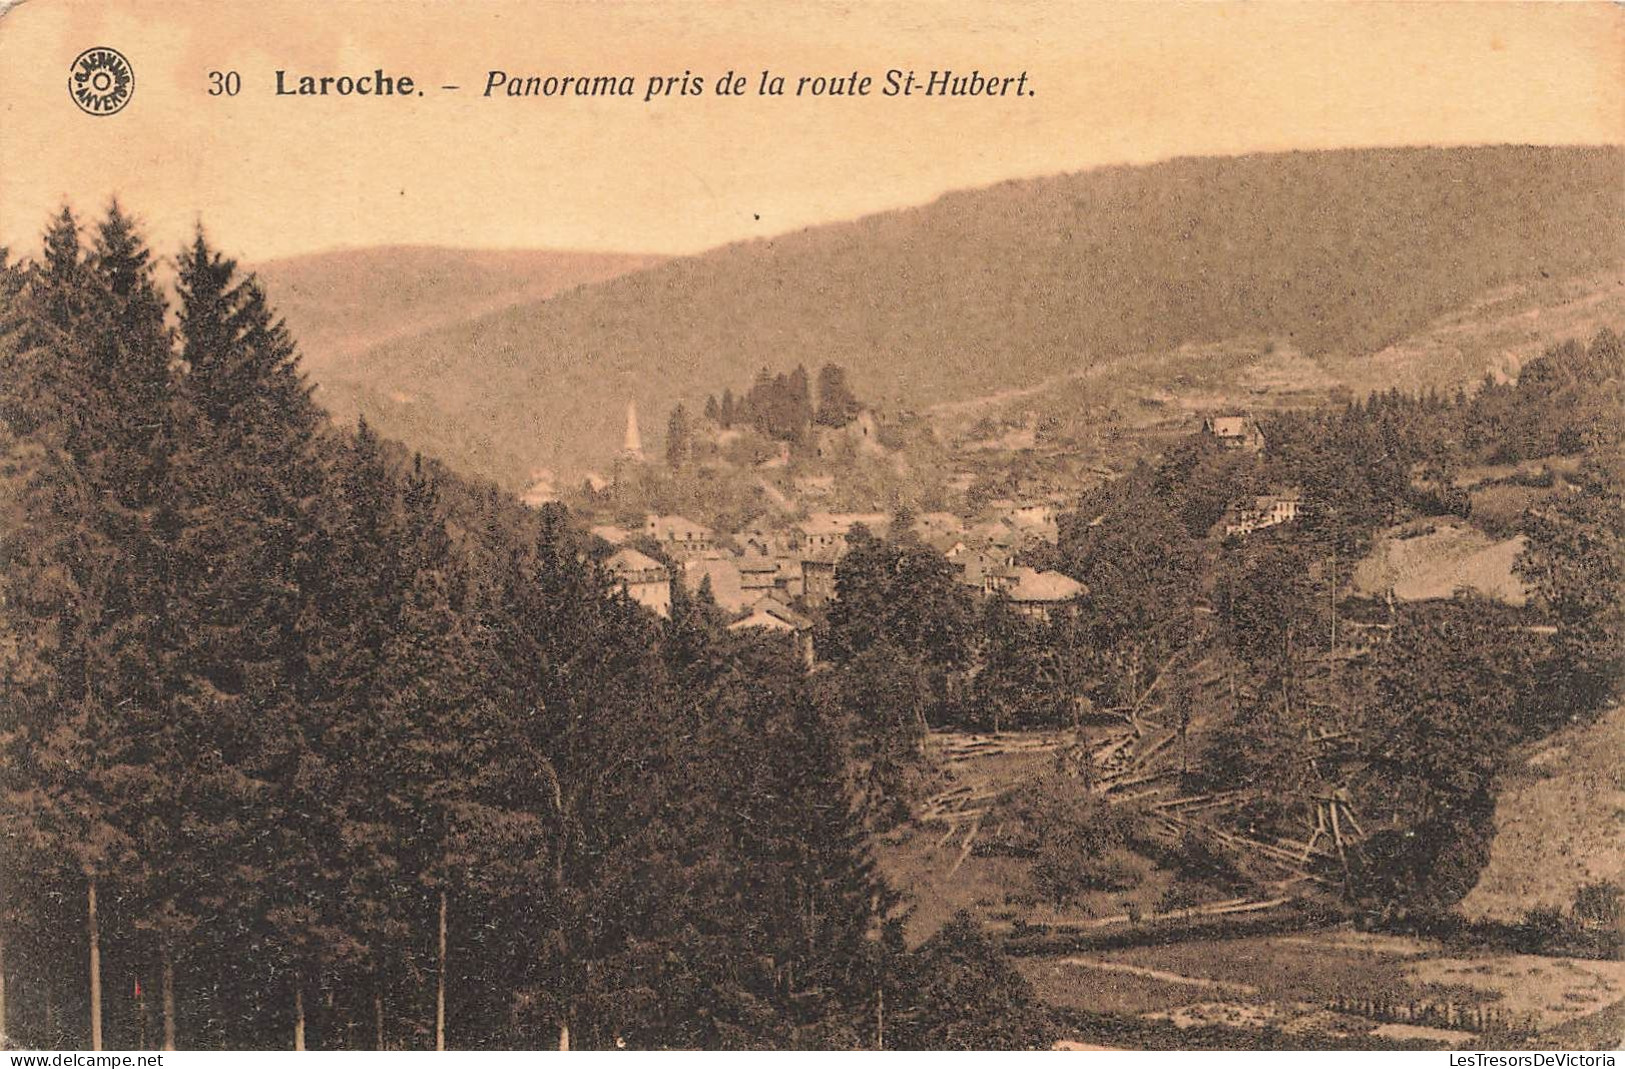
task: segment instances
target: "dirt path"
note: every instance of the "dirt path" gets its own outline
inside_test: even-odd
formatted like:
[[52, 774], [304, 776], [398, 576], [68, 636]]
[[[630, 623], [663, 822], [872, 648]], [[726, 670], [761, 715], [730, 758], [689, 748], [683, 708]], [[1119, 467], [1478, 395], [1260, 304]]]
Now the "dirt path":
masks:
[[[1162, 914], [1150, 919], [1164, 919], [1171, 918], [1188, 919], [1200, 916], [1218, 916], [1258, 912], [1282, 906], [1292, 901], [1291, 897], [1278, 897], [1265, 900], [1234, 899], [1179, 911], [1173, 914]], [[1059, 932], [1099, 929], [1113, 925], [1135, 923], [1135, 919], [1126, 914], [1051, 923], [1047, 927]], [[995, 931], [1007, 931], [1013, 929], [1013, 921], [996, 921], [987, 923], [986, 928]]]
[[1054, 964], [1130, 975], [1170, 983], [1240, 994], [1257, 994], [1258, 988], [1249, 984], [1187, 976], [1177, 973], [1119, 962], [1110, 962], [1081, 957], [1070, 957], [1056, 960]]

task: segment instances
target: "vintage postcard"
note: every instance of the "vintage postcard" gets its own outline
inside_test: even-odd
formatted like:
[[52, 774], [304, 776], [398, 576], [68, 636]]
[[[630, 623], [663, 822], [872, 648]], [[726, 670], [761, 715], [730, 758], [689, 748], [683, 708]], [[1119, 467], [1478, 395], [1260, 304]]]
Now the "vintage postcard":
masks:
[[0, 1045], [12, 1052], [127, 1052], [133, 1060], [36, 1064], [186, 1066], [190, 1051], [771, 1050], [1360, 1050], [1479, 1065], [1472, 1051], [1560, 1051], [1605, 1066], [1625, 1038], [1625, 16], [1619, 3], [1112, 2], [0, 0]]

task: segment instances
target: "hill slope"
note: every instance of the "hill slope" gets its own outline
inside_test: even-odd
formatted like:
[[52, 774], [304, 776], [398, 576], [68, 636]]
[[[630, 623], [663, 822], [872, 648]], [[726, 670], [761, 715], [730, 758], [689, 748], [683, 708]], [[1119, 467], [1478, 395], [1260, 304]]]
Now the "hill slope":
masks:
[[376, 346], [338, 368], [318, 369], [328, 403], [341, 413], [362, 410], [384, 430], [463, 467], [517, 486], [532, 466], [600, 463], [618, 445], [626, 399], [636, 398], [652, 431], [671, 403], [746, 383], [757, 368], [844, 362], [864, 397], [916, 407], [1020, 387], [1176, 347], [1242, 337], [1279, 338], [1312, 360], [1338, 361], [1379, 351], [1496, 288], [1598, 272], [1621, 262], [1620, 149], [1491, 148], [1366, 150], [1181, 160], [1145, 167], [1116, 167], [947, 195], [930, 205], [725, 248]]
[[1614, 707], [1593, 724], [1572, 726], [1528, 748], [1525, 758], [1508, 776], [1496, 808], [1497, 832], [1489, 862], [1478, 883], [1459, 908], [1468, 917], [1515, 921], [1534, 906], [1570, 907], [1580, 886], [1598, 880], [1625, 881], [1625, 773], [1618, 758], [1625, 747], [1625, 708]]
[[409, 246], [393, 246], [310, 254], [251, 265], [273, 296], [278, 309], [300, 343], [306, 369], [320, 379], [341, 370], [347, 358], [386, 341], [487, 314], [517, 304], [540, 301], [574, 287], [604, 281], [660, 262], [660, 257], [624, 254], [539, 250], [495, 251]]

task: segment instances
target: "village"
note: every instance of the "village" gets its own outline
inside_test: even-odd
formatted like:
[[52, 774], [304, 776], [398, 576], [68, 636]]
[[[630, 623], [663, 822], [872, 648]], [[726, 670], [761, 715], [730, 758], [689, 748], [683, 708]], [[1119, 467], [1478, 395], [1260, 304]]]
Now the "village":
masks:
[[[779, 509], [756, 517], [736, 531], [719, 531], [682, 515], [649, 513], [635, 529], [612, 523], [592, 523], [590, 531], [615, 549], [604, 563], [621, 590], [658, 615], [668, 615], [672, 583], [682, 583], [691, 594], [705, 586], [717, 606], [734, 619], [730, 629], [762, 628], [796, 634], [812, 663], [812, 614], [824, 609], [836, 596], [836, 566], [847, 552], [849, 537], [860, 527], [878, 537], [903, 536], [897, 521], [907, 522], [906, 532], [950, 561], [962, 586], [980, 597], [1002, 596], [1024, 617], [1046, 621], [1073, 608], [1088, 593], [1083, 585], [1065, 575], [1020, 564], [1023, 553], [1040, 544], [1055, 545], [1065, 495], [1056, 492], [1038, 499], [993, 498], [968, 515], [939, 509], [911, 516], [905, 511], [834, 511], [817, 507], [837, 481], [833, 474], [794, 477]], [[875, 415], [865, 408], [845, 427], [822, 432], [815, 448], [818, 457], [833, 457], [844, 447], [849, 455], [884, 456]], [[616, 468], [621, 477], [645, 462], [634, 408], [629, 408], [626, 443]], [[781, 471], [790, 465], [788, 448], [756, 467]]]
[[[710, 458], [694, 466], [753, 478], [773, 505], [730, 531], [675, 513], [648, 511], [632, 523], [646, 477], [668, 475], [645, 452], [635, 403], [628, 402], [623, 447], [611, 466], [611, 478], [590, 472], [578, 493], [560, 494], [552, 477], [539, 479], [521, 499], [532, 507], [563, 499], [609, 549], [603, 563], [618, 590], [659, 617], [669, 616], [674, 583], [693, 596], [704, 589], [735, 631], [760, 629], [792, 635], [809, 667], [817, 662], [812, 638], [816, 618], [837, 596], [836, 571], [855, 529], [880, 537], [912, 537], [951, 564], [958, 584], [977, 599], [1003, 598], [1020, 618], [1047, 623], [1079, 609], [1090, 593], [1084, 584], [1056, 570], [1030, 565], [1058, 542], [1061, 518], [1086, 490], [1114, 474], [1095, 466], [1051, 471], [1045, 477], [1002, 480], [1004, 489], [988, 492], [987, 468], [1017, 468], [1034, 453], [1036, 434], [1020, 426], [961, 444], [983, 470], [954, 470], [940, 480], [938, 502], [952, 506], [920, 512], [894, 502], [892, 509], [835, 509], [828, 507], [844, 481], [866, 468], [905, 468], [904, 446], [875, 410], [851, 403], [847, 422], [808, 433], [801, 463], [787, 440], [755, 445], [767, 457], [736, 464], [726, 457], [750, 430], [720, 426], [714, 415], [682, 433], [682, 461], [668, 442], [668, 469], [702, 453]], [[1215, 535], [1237, 538], [1298, 519], [1303, 494], [1294, 487], [1235, 500], [1215, 527]], [[1248, 413], [1214, 413], [1200, 420], [1200, 434], [1220, 448], [1256, 456], [1265, 448], [1259, 421]]]

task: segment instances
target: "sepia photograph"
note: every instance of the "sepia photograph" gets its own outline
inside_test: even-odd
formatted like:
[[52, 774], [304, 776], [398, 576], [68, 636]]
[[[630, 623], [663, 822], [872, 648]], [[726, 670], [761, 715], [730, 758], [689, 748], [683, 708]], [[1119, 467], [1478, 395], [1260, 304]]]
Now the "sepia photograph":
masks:
[[201, 1052], [330, 1052], [394, 1062], [409, 1052], [887, 1051], [1352, 1052], [1462, 1066], [1612, 1066], [1625, 1036], [1625, 15], [1618, 2], [695, 0], [0, 0], [0, 1051], [8, 1066], [204, 1067]]

